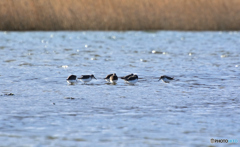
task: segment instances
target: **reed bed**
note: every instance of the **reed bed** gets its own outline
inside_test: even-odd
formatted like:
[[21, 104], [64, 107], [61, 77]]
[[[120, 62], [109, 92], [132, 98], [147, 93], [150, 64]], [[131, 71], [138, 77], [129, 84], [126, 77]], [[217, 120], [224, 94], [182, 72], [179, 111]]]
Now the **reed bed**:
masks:
[[239, 30], [240, 26], [240, 0], [0, 0], [0, 30], [22, 30], [20, 31], [29, 30]]

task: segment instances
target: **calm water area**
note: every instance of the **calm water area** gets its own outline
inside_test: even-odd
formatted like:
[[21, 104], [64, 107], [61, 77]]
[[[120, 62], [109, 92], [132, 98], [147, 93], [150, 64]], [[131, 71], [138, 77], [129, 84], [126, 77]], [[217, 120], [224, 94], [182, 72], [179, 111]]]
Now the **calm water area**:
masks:
[[[142, 146], [194, 146], [198, 147], [207, 146], [240, 146], [240, 36], [240, 32], [194, 32], [162, 31], [128, 31], [124, 32], [84, 31], [36, 32], [5, 32], [1, 31], [0, 37], [0, 147], [14, 147], [18, 146], [33, 147], [51, 146], [53, 147], [98, 146], [120, 147], [131, 146], [137, 147]], [[119, 79], [116, 85], [109, 84], [102, 78], [111, 73], [115, 73], [120, 77], [133, 73], [138, 75], [139, 81], [134, 85], [130, 85]], [[92, 74], [97, 78], [86, 84], [79, 82], [70, 86], [65, 80], [72, 73], [78, 76]], [[210, 143], [211, 138], [218, 139], [238, 140], [238, 142], [218, 143]], [[167, 75], [175, 78], [169, 84], [158, 80], [161, 75]]]

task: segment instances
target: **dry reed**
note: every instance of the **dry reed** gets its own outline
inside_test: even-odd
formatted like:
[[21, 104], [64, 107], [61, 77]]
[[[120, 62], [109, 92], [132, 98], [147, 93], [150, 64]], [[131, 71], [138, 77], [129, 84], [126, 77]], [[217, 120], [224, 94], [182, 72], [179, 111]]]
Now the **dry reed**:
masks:
[[0, 30], [239, 30], [240, 26], [240, 0], [0, 0]]

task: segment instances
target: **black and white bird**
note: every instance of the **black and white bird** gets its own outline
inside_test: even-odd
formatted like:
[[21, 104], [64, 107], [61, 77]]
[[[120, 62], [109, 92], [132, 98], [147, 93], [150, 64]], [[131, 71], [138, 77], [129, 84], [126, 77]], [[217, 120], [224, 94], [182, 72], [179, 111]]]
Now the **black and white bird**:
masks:
[[93, 77], [95, 79], [96, 79], [93, 74], [91, 75], [83, 75], [79, 78], [78, 79], [83, 82], [84, 82], [84, 84], [91, 81]]
[[110, 79], [109, 79], [111, 83], [115, 83], [115, 85], [118, 80], [118, 78], [116, 74], [117, 73], [113, 73], [111, 77], [110, 75]]
[[69, 84], [73, 84], [77, 82], [77, 76], [75, 75], [71, 75], [66, 79]]
[[124, 79], [126, 82], [126, 83], [131, 84], [135, 84], [138, 80], [138, 76], [137, 75], [133, 75]]
[[164, 83], [168, 83], [172, 80], [174, 80], [174, 78], [166, 76], [167, 75], [164, 75], [160, 77], [159, 80], [160, 81], [161, 79]]
[[103, 78], [108, 82], [110, 82], [110, 77], [114, 74], [110, 74], [105, 77], [107, 78]]
[[122, 79], [125, 79], [129, 77], [135, 75], [132, 73], [128, 75], [123, 77], [119, 77]]

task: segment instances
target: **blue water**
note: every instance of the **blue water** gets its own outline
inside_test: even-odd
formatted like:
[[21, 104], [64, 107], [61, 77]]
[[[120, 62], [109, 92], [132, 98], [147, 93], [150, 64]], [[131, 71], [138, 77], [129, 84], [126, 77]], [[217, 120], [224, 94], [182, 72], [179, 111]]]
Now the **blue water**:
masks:
[[[239, 143], [211, 143], [209, 139], [236, 139], [240, 142], [240, 55], [240, 32], [186, 32], [166, 31], [148, 32], [140, 31], [118, 32], [71, 32], [0, 32], [0, 142], [0, 146], [56, 146], [60, 147], [79, 146], [191, 146], [239, 146]], [[116, 73], [119, 77], [132, 73], [139, 75], [139, 81], [134, 85], [130, 85], [119, 79], [117, 85], [107, 84], [103, 78], [110, 73]], [[74, 85], [69, 85], [65, 79], [72, 74], [79, 76], [93, 73], [98, 80], [94, 79], [86, 85], [80, 82]], [[176, 78], [168, 84], [157, 80], [162, 75], [166, 75]]]

